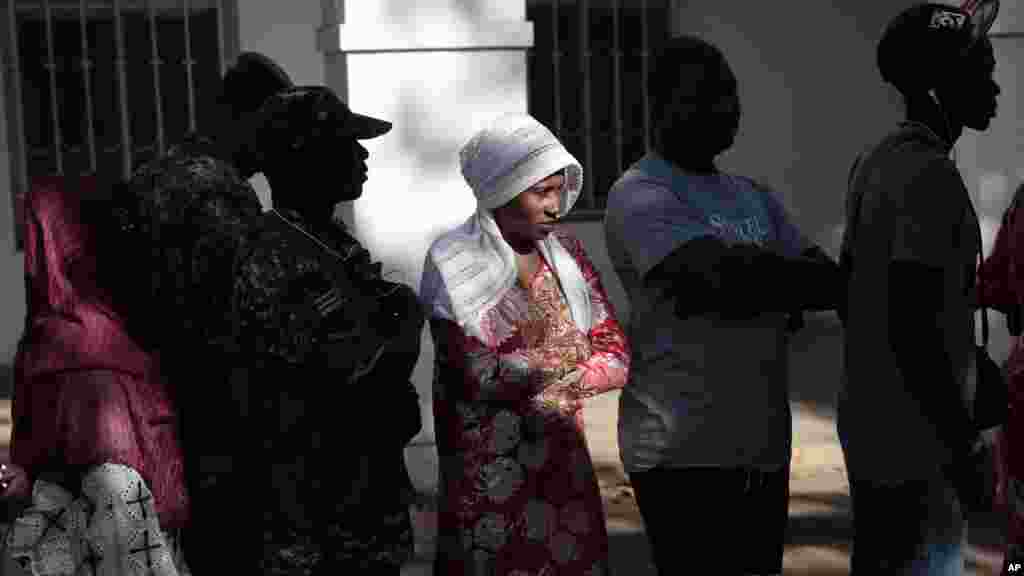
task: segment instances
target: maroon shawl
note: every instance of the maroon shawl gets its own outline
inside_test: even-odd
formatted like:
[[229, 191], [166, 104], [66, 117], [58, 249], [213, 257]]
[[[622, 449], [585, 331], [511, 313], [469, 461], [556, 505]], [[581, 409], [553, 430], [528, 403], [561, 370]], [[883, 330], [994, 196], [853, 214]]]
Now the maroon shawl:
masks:
[[127, 334], [122, 317], [115, 311], [106, 292], [97, 285], [93, 235], [81, 218], [81, 198], [96, 188], [95, 178], [55, 177], [34, 178], [24, 206], [26, 299], [27, 303], [25, 330], [15, 359], [14, 427], [11, 452], [12, 462], [26, 469], [30, 477], [69, 466], [88, 466], [108, 462], [123, 464], [138, 470], [153, 492], [161, 522], [166, 528], [182, 524], [187, 516], [182, 457], [171, 400], [155, 359]]

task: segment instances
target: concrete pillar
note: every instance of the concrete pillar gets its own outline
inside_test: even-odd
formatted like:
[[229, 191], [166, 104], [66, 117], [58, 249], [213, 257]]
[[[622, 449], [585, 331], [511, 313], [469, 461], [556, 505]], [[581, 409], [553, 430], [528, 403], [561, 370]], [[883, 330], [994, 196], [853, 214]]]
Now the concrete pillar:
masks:
[[[321, 7], [325, 22], [318, 35], [318, 46], [323, 55], [325, 79], [355, 111], [394, 122], [394, 129], [386, 136], [365, 142], [370, 152], [369, 177], [362, 196], [346, 214], [358, 238], [395, 278], [418, 289], [424, 255], [432, 239], [463, 221], [474, 210], [475, 201], [459, 172], [457, 151], [472, 134], [498, 114], [527, 111], [526, 51], [533, 43], [532, 25], [526, 21], [524, 0], [322, 0]], [[433, 443], [433, 420], [430, 405], [434, 349], [425, 331], [423, 352], [413, 377], [422, 402], [424, 428], [408, 455], [417, 487], [430, 490], [436, 483], [436, 458]]]

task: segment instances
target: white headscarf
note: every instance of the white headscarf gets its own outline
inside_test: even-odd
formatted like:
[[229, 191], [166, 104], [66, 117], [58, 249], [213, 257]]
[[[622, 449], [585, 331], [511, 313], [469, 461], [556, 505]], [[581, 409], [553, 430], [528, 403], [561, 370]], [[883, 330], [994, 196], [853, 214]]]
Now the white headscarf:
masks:
[[[461, 172], [477, 199], [477, 210], [465, 223], [435, 241], [428, 252], [420, 296], [432, 315], [454, 321], [468, 333], [487, 342], [486, 331], [481, 323], [484, 314], [500, 301], [515, 282], [517, 271], [515, 252], [503, 237], [493, 216], [493, 210], [510, 202], [523, 192], [554, 173], [566, 171], [558, 216], [563, 216], [570, 211], [582, 190], [583, 168], [547, 128], [529, 115], [504, 115], [472, 137], [460, 151]], [[552, 233], [536, 244], [553, 269], [569, 307], [573, 321], [582, 332], [589, 332], [592, 321], [589, 288], [574, 258]]]

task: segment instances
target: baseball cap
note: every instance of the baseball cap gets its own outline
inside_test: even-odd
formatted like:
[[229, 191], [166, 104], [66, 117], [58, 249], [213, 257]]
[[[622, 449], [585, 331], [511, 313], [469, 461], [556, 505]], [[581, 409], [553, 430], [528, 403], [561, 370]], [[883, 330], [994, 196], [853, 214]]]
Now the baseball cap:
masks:
[[877, 49], [877, 65], [884, 80], [902, 90], [912, 88], [933, 89], [941, 74], [949, 74], [951, 64], [963, 56], [978, 41], [986, 36], [998, 13], [999, 0], [967, 0], [957, 4], [936, 2], [917, 4], [901, 12], [887, 25]]
[[256, 52], [244, 52], [237, 57], [235, 61], [225, 73], [221, 83], [219, 98], [220, 103], [230, 108], [233, 114], [242, 115], [256, 112], [266, 99], [274, 93], [294, 86], [293, 82], [280, 65], [266, 55]]
[[315, 139], [321, 136], [346, 136], [358, 139], [369, 139], [378, 137], [390, 131], [392, 123], [355, 112], [329, 88], [324, 86], [297, 86], [280, 90], [265, 101], [258, 114], [259, 118], [257, 124], [261, 124], [278, 138], [284, 138], [290, 141]]

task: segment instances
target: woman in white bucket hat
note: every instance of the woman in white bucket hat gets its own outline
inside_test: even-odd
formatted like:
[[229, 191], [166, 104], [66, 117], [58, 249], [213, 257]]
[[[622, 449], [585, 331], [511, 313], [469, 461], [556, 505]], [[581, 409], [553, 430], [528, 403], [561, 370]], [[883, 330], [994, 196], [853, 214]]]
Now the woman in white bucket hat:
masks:
[[547, 128], [528, 115], [505, 115], [474, 136], [460, 152], [462, 173], [477, 198], [477, 210], [464, 224], [435, 241], [427, 254], [420, 296], [430, 316], [437, 357], [434, 391], [435, 424], [441, 463], [442, 486], [437, 570], [446, 574], [605, 574], [608, 546], [599, 488], [584, 438], [581, 400], [625, 385], [630, 363], [629, 346], [595, 269], [579, 242], [556, 223], [571, 209], [582, 188], [583, 168]]

